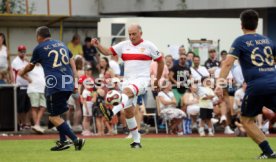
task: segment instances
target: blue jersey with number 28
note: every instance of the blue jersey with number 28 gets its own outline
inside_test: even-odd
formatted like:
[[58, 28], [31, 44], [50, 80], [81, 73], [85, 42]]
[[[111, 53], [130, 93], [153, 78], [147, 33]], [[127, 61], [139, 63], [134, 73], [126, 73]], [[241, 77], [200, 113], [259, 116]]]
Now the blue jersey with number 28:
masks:
[[46, 87], [45, 91], [47, 96], [51, 95], [57, 92], [64, 91], [73, 91], [74, 87], [72, 71], [70, 64], [70, 61], [69, 61], [72, 56], [72, 54], [69, 50], [64, 44], [63, 42], [56, 40], [49, 39], [37, 45], [33, 52], [32, 59], [31, 57], [31, 62], [32, 64], [39, 63], [41, 64], [44, 70], [45, 75]]
[[274, 63], [274, 58], [276, 55], [276, 51], [275, 46], [272, 41], [268, 38], [259, 34], [247, 34], [237, 38], [232, 45], [229, 54], [239, 59], [245, 81], [247, 84], [247, 88], [246, 93], [252, 95], [259, 95], [276, 93], [276, 71]]

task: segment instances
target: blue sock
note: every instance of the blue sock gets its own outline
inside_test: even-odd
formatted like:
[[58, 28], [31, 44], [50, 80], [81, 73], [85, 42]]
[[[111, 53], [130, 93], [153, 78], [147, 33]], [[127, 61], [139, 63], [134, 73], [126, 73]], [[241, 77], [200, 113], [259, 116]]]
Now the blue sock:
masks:
[[57, 126], [57, 129], [60, 133], [60, 137], [63, 135], [67, 135], [72, 141], [76, 141], [77, 139], [77, 137], [70, 128], [66, 122], [63, 122], [61, 125]]
[[268, 142], [266, 140], [262, 142], [259, 144], [259, 146], [263, 152], [264, 153], [270, 155], [274, 152], [273, 151], [270, 146]]
[[67, 139], [65, 134], [64, 134], [57, 128], [59, 132], [60, 140], [61, 143], [66, 141]]

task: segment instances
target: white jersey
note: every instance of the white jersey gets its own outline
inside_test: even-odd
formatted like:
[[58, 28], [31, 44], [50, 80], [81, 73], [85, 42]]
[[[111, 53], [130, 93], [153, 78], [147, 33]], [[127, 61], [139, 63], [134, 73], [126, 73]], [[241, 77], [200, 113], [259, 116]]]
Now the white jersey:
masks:
[[150, 41], [142, 40], [139, 44], [135, 45], [132, 44], [130, 40], [126, 40], [119, 43], [111, 47], [110, 50], [112, 51], [113, 55], [118, 55], [124, 62], [124, 77], [127, 79], [131, 79], [129, 80], [140, 78], [150, 78], [150, 69], [151, 61], [153, 60], [157, 60], [162, 59], [162, 57], [156, 46], [151, 42]]

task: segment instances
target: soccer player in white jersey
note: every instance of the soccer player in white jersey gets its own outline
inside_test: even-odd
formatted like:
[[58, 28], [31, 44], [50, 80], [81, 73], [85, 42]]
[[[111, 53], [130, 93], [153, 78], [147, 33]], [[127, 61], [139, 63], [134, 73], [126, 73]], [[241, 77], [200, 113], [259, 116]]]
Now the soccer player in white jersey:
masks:
[[125, 70], [124, 76], [122, 98], [122, 102], [118, 105], [113, 107], [112, 111], [108, 111], [107, 109], [102, 109], [104, 116], [109, 120], [111, 120], [112, 116], [118, 113], [122, 109], [124, 109], [126, 117], [126, 121], [129, 129], [132, 135], [134, 142], [130, 144], [131, 148], [141, 148], [140, 138], [141, 138], [137, 128], [137, 123], [134, 116], [134, 104], [137, 99], [137, 96], [144, 93], [150, 82], [150, 65], [152, 60], [156, 60], [158, 64], [157, 77], [154, 83], [154, 87], [158, 89], [158, 82], [161, 77], [163, 71], [164, 63], [161, 55], [157, 48], [152, 42], [142, 39], [142, 30], [140, 25], [136, 24], [133, 24], [128, 27], [129, 40], [123, 41], [109, 48], [102, 46], [97, 39], [92, 39], [91, 44], [95, 46], [102, 54], [107, 55], [118, 55], [124, 62], [125, 67], [124, 72]]

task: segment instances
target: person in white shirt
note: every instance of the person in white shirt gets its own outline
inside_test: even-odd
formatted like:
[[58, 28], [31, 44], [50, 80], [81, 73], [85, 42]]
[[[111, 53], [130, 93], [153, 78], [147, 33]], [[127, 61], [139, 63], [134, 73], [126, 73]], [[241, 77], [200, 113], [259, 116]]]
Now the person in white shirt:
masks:
[[200, 118], [201, 120], [199, 129], [198, 129], [200, 137], [201, 136], [205, 136], [204, 127], [206, 123], [208, 126], [208, 135], [210, 136], [214, 136], [213, 128], [212, 125], [211, 121], [213, 110], [213, 101], [212, 101], [215, 96], [215, 94], [211, 87], [212, 83], [211, 79], [208, 77], [203, 77], [202, 80], [202, 86], [200, 87], [199, 88], [198, 94], [200, 99], [199, 101], [200, 111]]
[[140, 139], [141, 138], [137, 128], [137, 123], [134, 117], [134, 110], [133, 101], [137, 101], [137, 95], [144, 94], [146, 89], [150, 83], [150, 66], [152, 59], [158, 62], [157, 78], [154, 83], [154, 87], [158, 87], [158, 82], [161, 77], [163, 70], [164, 62], [160, 53], [156, 46], [152, 42], [142, 39], [142, 29], [140, 25], [136, 24], [133, 24], [128, 27], [129, 40], [123, 41], [109, 48], [102, 46], [97, 39], [92, 39], [91, 44], [95, 46], [102, 54], [107, 55], [117, 55], [123, 59], [124, 63], [124, 77], [122, 99], [122, 103], [118, 105], [113, 107], [112, 112], [105, 108], [103, 111], [108, 120], [112, 120], [113, 115], [116, 115], [122, 108], [126, 113], [126, 119], [128, 127], [132, 135], [134, 142], [130, 145], [132, 149], [133, 148], [141, 148]]
[[200, 63], [200, 57], [198, 56], [194, 56], [193, 59], [193, 65], [190, 69], [191, 71], [192, 77], [195, 81], [199, 81], [200, 82], [202, 77], [209, 77], [210, 75], [210, 74], [205, 66], [201, 66]]
[[235, 92], [234, 101], [234, 107], [233, 105], [234, 111], [235, 113], [239, 111], [240, 111], [242, 103], [245, 93], [246, 88], [247, 86], [245, 82], [241, 85], [243, 86]]
[[30, 120], [28, 118], [27, 114], [29, 111], [31, 107], [30, 100], [27, 94], [27, 89], [29, 82], [20, 76], [18, 74], [19, 71], [23, 69], [27, 64], [28, 66], [28, 62], [25, 58], [26, 50], [26, 46], [22, 45], [19, 45], [18, 48], [18, 54], [12, 62], [11, 66], [15, 76], [16, 84], [17, 85], [19, 86], [19, 90], [17, 94], [18, 110], [18, 123], [20, 127], [21, 128], [25, 129], [29, 129], [31, 126]]
[[118, 61], [118, 56], [114, 56], [112, 55], [110, 60], [109, 61], [109, 65], [110, 67], [113, 71], [115, 76], [118, 77], [120, 76], [121, 72], [121, 71]]
[[160, 114], [162, 118], [166, 121], [170, 121], [171, 125], [169, 126], [170, 128], [170, 132], [171, 134], [175, 134], [178, 133], [178, 126], [182, 121], [185, 116], [186, 118], [186, 114], [180, 109], [176, 108], [176, 99], [172, 91], [172, 86], [170, 82], [166, 81], [163, 83], [166, 83], [166, 86], [162, 87], [160, 92], [158, 93], [158, 97], [160, 105]]
[[92, 118], [92, 108], [93, 104], [92, 99], [96, 97], [96, 93], [93, 93], [94, 82], [92, 78], [88, 78], [83, 81], [84, 89], [82, 93], [83, 105], [82, 104], [83, 119], [83, 123], [82, 121], [83, 128], [82, 135], [85, 136], [89, 136], [93, 135], [90, 130], [90, 122]]
[[0, 80], [2, 80], [7, 83], [12, 83], [13, 81], [13, 75], [11, 70], [9, 61], [8, 52], [6, 45], [6, 41], [5, 36], [3, 33], [0, 33]]
[[196, 121], [198, 117], [200, 109], [199, 104], [199, 97], [197, 93], [198, 89], [199, 88], [195, 85], [190, 84], [188, 91], [182, 96], [182, 100], [184, 101], [184, 105], [186, 106], [186, 111], [189, 119], [190, 118], [191, 120], [192, 128], [196, 129], [197, 127]]
[[33, 70], [28, 73], [28, 74], [24, 76], [27, 81], [28, 79], [29, 83], [27, 90], [27, 93], [30, 99], [32, 110], [31, 108], [32, 116], [34, 122], [34, 126], [32, 126], [32, 129], [38, 133], [42, 133], [43, 134], [45, 130], [42, 127], [41, 129], [40, 122], [42, 117], [46, 109], [46, 101], [44, 93], [45, 91], [45, 79], [44, 72], [42, 66], [38, 63], [37, 63]]

